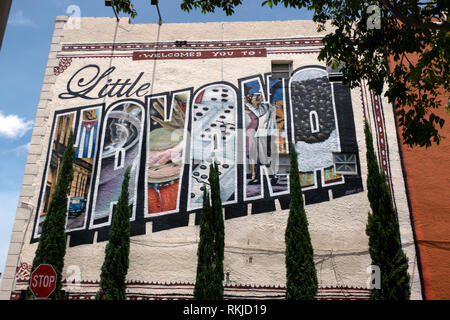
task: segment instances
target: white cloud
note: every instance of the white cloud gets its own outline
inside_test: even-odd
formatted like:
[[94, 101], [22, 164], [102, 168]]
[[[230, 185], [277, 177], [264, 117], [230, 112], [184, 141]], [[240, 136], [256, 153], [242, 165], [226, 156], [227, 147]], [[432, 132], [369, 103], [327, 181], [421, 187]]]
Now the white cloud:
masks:
[[24, 154], [28, 154], [30, 143], [25, 143], [27, 144], [20, 145], [17, 147], [13, 149], [8, 151], [9, 152], [15, 153], [16, 156], [20, 156]]
[[17, 26], [25, 26], [36, 27], [36, 24], [30, 19], [26, 17], [25, 16], [22, 10], [19, 10], [11, 15], [8, 21], [8, 25], [9, 24]]
[[0, 110], [0, 137], [4, 137], [12, 139], [17, 138], [23, 137], [27, 131], [31, 130], [33, 125], [33, 121], [28, 121], [14, 114], [10, 115], [3, 115]]

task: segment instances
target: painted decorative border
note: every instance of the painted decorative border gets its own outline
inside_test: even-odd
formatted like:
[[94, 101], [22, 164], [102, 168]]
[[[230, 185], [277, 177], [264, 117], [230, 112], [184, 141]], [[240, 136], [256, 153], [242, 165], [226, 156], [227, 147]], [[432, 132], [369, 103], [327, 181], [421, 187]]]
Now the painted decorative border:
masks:
[[380, 96], [379, 96], [372, 92], [372, 96], [374, 109], [374, 113], [376, 118], [375, 121], [377, 132], [377, 136], [380, 150], [379, 154], [381, 162], [381, 166], [382, 166], [386, 176], [390, 181], [390, 172], [388, 167], [387, 152], [386, 136], [384, 126], [384, 121], [381, 108]]
[[[133, 59], [133, 52], [127, 53], [75, 53], [69, 52], [71, 53], [62, 53], [58, 54], [57, 59], [76, 59], [97, 58], [124, 58]], [[321, 48], [316, 48], [314, 49], [291, 49], [277, 50], [267, 49], [267, 57], [270, 57], [271, 55], [296, 54], [316, 54], [320, 53]], [[216, 58], [222, 58], [221, 56]]]
[[[271, 300], [285, 300], [286, 287], [268, 286], [232, 285], [224, 285], [224, 300], [246, 299]], [[156, 284], [148, 284], [146, 289], [157, 290], [183, 290], [176, 292], [161, 291], [161, 293], [140, 293], [128, 292], [126, 300], [193, 300], [194, 283], [176, 284], [178, 283], [158, 283]], [[366, 288], [342, 286], [343, 287], [325, 287], [319, 288], [315, 300], [370, 300], [371, 290]], [[97, 281], [95, 285], [91, 285], [89, 291], [76, 293], [66, 292], [66, 300], [94, 300], [99, 286]], [[23, 292], [15, 290], [11, 295], [10, 300], [20, 300]], [[132, 289], [129, 285], [128, 289]]]
[[[147, 294], [130, 292], [127, 298], [129, 300], [162, 300], [185, 299], [193, 299], [193, 290], [196, 283], [186, 282], [171, 282], [167, 283], [148, 281], [131, 280], [126, 282], [127, 286], [129, 290], [137, 289], [156, 290], [172, 290], [172, 292], [151, 293]], [[286, 287], [277, 285], [270, 286], [246, 284], [224, 284], [224, 293], [225, 299], [285, 299]], [[326, 286], [318, 289], [316, 299], [321, 300], [365, 300], [369, 299], [371, 290], [359, 287], [347, 286], [342, 286], [330, 287]], [[68, 293], [68, 300], [90, 300], [94, 299], [100, 285], [98, 280], [91, 281], [83, 280], [75, 285], [89, 291]], [[31, 269], [31, 265], [25, 262], [22, 262], [16, 273], [16, 283], [23, 285], [29, 283]], [[11, 294], [11, 300], [21, 300], [21, 292], [17, 290]], [[63, 279], [62, 283], [67, 287], [67, 279]]]
[[369, 98], [367, 98], [367, 93], [366, 84], [364, 83], [360, 85], [361, 95], [361, 100], [363, 104], [363, 110], [364, 120], [371, 123], [369, 107], [366, 107], [366, 103], [369, 104], [368, 99], [371, 99], [372, 105], [373, 119], [376, 131], [375, 134], [377, 140], [378, 148], [378, 153], [380, 165], [383, 170], [385, 174], [391, 196], [393, 196], [392, 178], [389, 165], [388, 152], [388, 147], [386, 138], [386, 132], [384, 120], [383, 107], [381, 102], [381, 98], [378, 94], [377, 96], [374, 91], [369, 91]]
[[16, 269], [16, 282], [20, 283], [21, 282], [28, 282], [30, 278], [31, 274], [32, 265], [25, 262], [22, 262]]
[[54, 75], [58, 76], [58, 75], [63, 73], [71, 64], [72, 62], [72, 58], [68, 57], [62, 57], [57, 59], [59, 59], [59, 65], [56, 67], [54, 67]]
[[179, 48], [202, 49], [233, 48], [264, 47], [288, 47], [311, 46], [323, 46], [322, 37], [316, 37], [306, 38], [273, 39], [233, 40], [235, 41], [195, 41], [181, 46], [172, 42], [133, 43], [119, 43], [88, 44], [65, 44], [61, 47], [63, 52], [78, 51], [94, 51], [117, 50], [124, 50], [128, 51], [133, 50], [138, 50], [159, 49], [161, 50]]

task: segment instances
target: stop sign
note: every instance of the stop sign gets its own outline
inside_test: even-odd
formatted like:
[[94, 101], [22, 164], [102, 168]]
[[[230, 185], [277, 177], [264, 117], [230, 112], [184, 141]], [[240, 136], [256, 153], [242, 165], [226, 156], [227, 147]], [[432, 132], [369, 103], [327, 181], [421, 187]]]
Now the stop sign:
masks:
[[57, 275], [55, 271], [51, 265], [41, 264], [35, 269], [31, 275], [30, 285], [30, 289], [36, 298], [43, 299], [48, 298], [55, 288], [56, 284]]

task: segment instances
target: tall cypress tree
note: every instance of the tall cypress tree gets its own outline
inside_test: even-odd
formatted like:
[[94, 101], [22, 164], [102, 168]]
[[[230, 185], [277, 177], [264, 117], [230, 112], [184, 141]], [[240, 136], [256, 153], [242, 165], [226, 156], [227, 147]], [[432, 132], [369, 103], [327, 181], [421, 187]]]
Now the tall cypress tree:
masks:
[[217, 300], [222, 300], [224, 288], [223, 289], [224, 271], [223, 261], [224, 259], [224, 226], [222, 204], [220, 192], [219, 170], [217, 162], [214, 161], [210, 166], [210, 170], [209, 179], [211, 191], [211, 198], [212, 206], [211, 206], [213, 221], [212, 221], [214, 236], [214, 245], [215, 261], [214, 268], [215, 272], [214, 291], [212, 299]]
[[120, 197], [114, 211], [111, 228], [109, 232], [109, 242], [105, 249], [105, 255], [104, 262], [101, 269], [101, 279], [100, 284], [101, 290], [97, 295], [97, 299], [104, 300], [126, 300], [126, 277], [129, 265], [130, 237], [130, 223], [131, 209], [129, 205], [129, 186], [130, 166], [125, 171]]
[[224, 274], [223, 270], [224, 250], [224, 224], [222, 210], [222, 204], [220, 194], [220, 185], [218, 164], [215, 162], [210, 165], [209, 179], [211, 195], [211, 207], [210, 204], [209, 195], [205, 188], [203, 196], [203, 206], [200, 227], [200, 239], [198, 249], [198, 258], [196, 282], [194, 290], [194, 298], [200, 300], [223, 300], [223, 286]]
[[[33, 272], [40, 264], [51, 264], [57, 274], [56, 288], [49, 298], [52, 299], [61, 299], [62, 277], [62, 273], [64, 265], [64, 258], [66, 251], [66, 228], [67, 206], [68, 197], [73, 177], [73, 164], [75, 152], [73, 145], [73, 132], [71, 131], [69, 137], [67, 146], [64, 152], [61, 166], [46, 217], [42, 224], [42, 231], [40, 236], [38, 245], [32, 265]], [[32, 292], [28, 290], [28, 296]]]
[[215, 266], [214, 241], [214, 233], [212, 227], [213, 226], [212, 222], [213, 218], [210, 203], [210, 198], [205, 186], [203, 194], [203, 206], [200, 221], [200, 235], [197, 254], [197, 268], [196, 281], [194, 291], [194, 299], [199, 300], [208, 300], [212, 299], [214, 292], [214, 286], [213, 286], [215, 275], [214, 264]]
[[308, 223], [303, 201], [302, 191], [300, 181], [296, 150], [294, 145], [290, 143], [290, 210], [285, 235], [286, 252], [285, 256], [286, 266], [286, 299], [295, 300], [313, 300], [318, 290], [317, 276], [314, 261], [314, 255], [308, 228]]
[[402, 249], [398, 219], [397, 214], [393, 206], [385, 175], [379, 168], [373, 144], [372, 135], [369, 129], [369, 126], [366, 120], [365, 125], [365, 135], [367, 150], [367, 158], [368, 172], [367, 183], [368, 197], [372, 212], [368, 214], [368, 222], [366, 228], [366, 233], [369, 238], [369, 251], [372, 261], [372, 265], [376, 265], [380, 268], [381, 284], [381, 288], [372, 291], [371, 298], [375, 300], [408, 300], [410, 297], [410, 293], [408, 267], [408, 259]]

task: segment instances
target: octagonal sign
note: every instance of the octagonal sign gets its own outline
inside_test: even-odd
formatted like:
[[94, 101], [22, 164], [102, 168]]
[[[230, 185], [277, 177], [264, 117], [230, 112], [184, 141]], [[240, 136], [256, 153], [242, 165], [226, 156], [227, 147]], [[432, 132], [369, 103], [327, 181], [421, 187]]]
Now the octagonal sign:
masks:
[[30, 289], [34, 296], [39, 299], [45, 299], [49, 297], [56, 287], [56, 283], [57, 275], [52, 265], [45, 264], [41, 264], [35, 269], [31, 275], [30, 285]]

